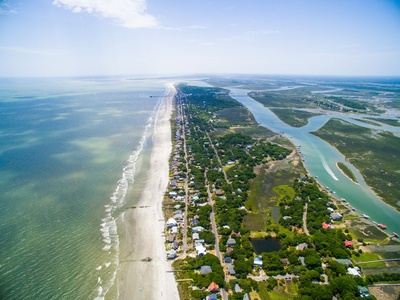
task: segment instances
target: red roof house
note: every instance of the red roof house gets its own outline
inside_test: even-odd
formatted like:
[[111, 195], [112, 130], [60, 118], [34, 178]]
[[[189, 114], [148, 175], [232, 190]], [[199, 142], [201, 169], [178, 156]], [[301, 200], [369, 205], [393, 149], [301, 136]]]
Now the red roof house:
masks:
[[325, 229], [329, 229], [330, 227], [330, 225], [325, 222], [322, 223], [322, 228]]
[[217, 284], [214, 282], [212, 282], [209, 286], [208, 288], [209, 292], [217, 292], [219, 291], [219, 287], [218, 284]]
[[345, 247], [349, 248], [352, 247], [352, 242], [347, 240], [347, 239], [344, 241]]

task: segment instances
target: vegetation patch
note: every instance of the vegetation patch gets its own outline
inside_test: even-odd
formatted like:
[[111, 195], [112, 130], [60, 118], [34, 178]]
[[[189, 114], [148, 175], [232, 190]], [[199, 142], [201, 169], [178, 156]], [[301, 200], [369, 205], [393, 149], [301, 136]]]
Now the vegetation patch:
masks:
[[367, 252], [363, 252], [358, 256], [354, 255], [353, 254], [352, 259], [356, 264], [362, 262], [363, 262], [363, 264], [361, 264], [359, 265], [363, 268], [370, 268], [385, 267], [387, 263], [383, 262], [378, 262], [364, 263], [364, 262], [374, 261], [377, 260], [381, 260], [382, 258], [381, 256], [375, 253]]
[[220, 118], [224, 119], [231, 125], [255, 125], [257, 124], [252, 114], [244, 107], [230, 107], [232, 108], [227, 108], [220, 110], [216, 112], [217, 117]]
[[380, 119], [372, 118], [368, 118], [368, 119], [378, 122], [386, 124], [392, 126], [400, 127], [400, 124], [399, 120], [395, 119], [384, 119], [378, 118]]
[[292, 201], [295, 195], [295, 191], [292, 186], [286, 185], [278, 185], [280, 186], [276, 186], [273, 188], [275, 192], [279, 195], [279, 201], [284, 198], [288, 197]]
[[383, 200], [399, 210], [400, 206], [397, 202], [400, 197], [400, 190], [398, 187], [400, 180], [400, 174], [398, 171], [400, 168], [400, 148], [397, 146], [400, 145], [400, 139], [391, 133], [383, 131], [374, 130], [351, 124], [342, 120], [332, 119], [316, 132], [312, 133], [333, 145], [351, 161], [363, 175], [368, 185], [372, 187]]
[[296, 92], [291, 91], [281, 92], [265, 92], [251, 93], [250, 96], [267, 107], [295, 108], [314, 108], [318, 107], [308, 100], [307, 96], [311, 93], [305, 90], [296, 89]]
[[309, 118], [316, 116], [321, 114], [314, 113], [302, 110], [286, 109], [275, 108], [271, 108], [271, 111], [281, 120], [287, 124], [293, 127], [301, 127], [307, 125], [308, 123]]
[[337, 166], [345, 176], [346, 176], [354, 182], [357, 183], [357, 180], [354, 174], [351, 170], [345, 163], [339, 162], [338, 161]]
[[358, 118], [354, 119], [360, 122], [364, 122], [363, 123], [375, 126], [382, 126], [382, 125], [374, 121], [372, 121], [372, 120], [376, 120], [374, 119], [373, 118], [370, 122], [370, 120], [367, 120], [362, 118]]
[[352, 228], [352, 231], [355, 236], [359, 239], [361, 239], [369, 241], [376, 241], [380, 242], [388, 237], [387, 236], [387, 235], [375, 226], [371, 225], [367, 226], [359, 226], [356, 228]]

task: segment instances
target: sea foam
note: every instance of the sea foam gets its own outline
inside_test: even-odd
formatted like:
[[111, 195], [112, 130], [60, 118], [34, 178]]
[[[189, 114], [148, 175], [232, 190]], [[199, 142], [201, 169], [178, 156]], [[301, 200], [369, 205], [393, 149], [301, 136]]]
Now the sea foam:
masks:
[[[119, 264], [119, 240], [116, 220], [119, 216], [117, 215], [124, 216], [117, 211], [125, 204], [126, 200], [125, 198], [129, 188], [134, 182], [134, 177], [136, 169], [136, 163], [142, 151], [147, 140], [155, 131], [155, 124], [157, 120], [157, 115], [163, 98], [160, 98], [148, 120], [147, 120], [143, 135], [136, 148], [129, 156], [127, 160], [127, 164], [123, 167], [121, 177], [117, 182], [115, 190], [110, 198], [110, 202], [104, 206], [105, 217], [101, 219], [100, 230], [102, 239], [105, 244], [101, 249], [111, 254], [112, 256], [112, 262], [105, 263], [105, 267], [108, 268], [112, 263], [115, 267], [112, 278], [108, 282], [104, 282], [100, 276], [99, 278], [99, 284], [97, 288], [97, 297], [94, 299], [104, 299], [104, 298], [108, 291], [114, 283], [117, 273], [117, 268]], [[149, 131], [153, 128], [153, 132]]]

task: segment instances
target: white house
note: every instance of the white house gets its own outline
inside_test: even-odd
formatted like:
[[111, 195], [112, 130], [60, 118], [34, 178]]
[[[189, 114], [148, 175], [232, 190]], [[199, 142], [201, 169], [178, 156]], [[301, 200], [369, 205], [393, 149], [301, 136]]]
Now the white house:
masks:
[[166, 224], [167, 224], [168, 227], [173, 227], [177, 225], [177, 221], [173, 218], [169, 218]]

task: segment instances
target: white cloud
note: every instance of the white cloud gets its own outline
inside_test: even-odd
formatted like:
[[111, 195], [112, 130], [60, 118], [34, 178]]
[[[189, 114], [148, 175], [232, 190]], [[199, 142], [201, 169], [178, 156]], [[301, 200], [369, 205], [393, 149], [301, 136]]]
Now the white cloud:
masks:
[[0, 0], [0, 15], [5, 15], [16, 14], [16, 10], [10, 5], [8, 1], [2, 1]]
[[147, 6], [146, 5], [146, 0], [54, 0], [53, 4], [70, 10], [75, 13], [84, 13], [94, 14], [100, 17], [112, 19], [121, 26], [128, 28], [153, 28], [158, 26], [158, 23], [155, 17], [146, 13]]
[[26, 54], [45, 55], [54, 55], [63, 54], [67, 52], [63, 50], [49, 49], [36, 49], [32, 48], [14, 47], [4, 46], [0, 46], [0, 51], [10, 52]]

